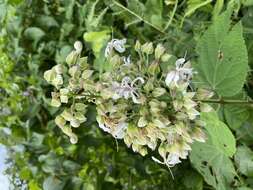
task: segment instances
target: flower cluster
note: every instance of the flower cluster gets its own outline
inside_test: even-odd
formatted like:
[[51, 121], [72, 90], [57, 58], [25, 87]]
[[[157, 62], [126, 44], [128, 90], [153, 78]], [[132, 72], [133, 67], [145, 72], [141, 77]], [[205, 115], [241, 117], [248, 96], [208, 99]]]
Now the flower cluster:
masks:
[[112, 39], [105, 49], [105, 53], [106, 61], [102, 67], [102, 71], [92, 70], [92, 66], [87, 63], [87, 57], [81, 57], [82, 46], [81, 42], [76, 42], [74, 45], [75, 50], [70, 53], [66, 59], [67, 65], [56, 65], [50, 70], [45, 72], [44, 78], [56, 88], [52, 95], [52, 105], [57, 107], [64, 106], [62, 113], [56, 117], [55, 122], [70, 139], [71, 143], [77, 143], [77, 136], [72, 129], [78, 127], [87, 120], [85, 116], [87, 104], [93, 104], [96, 108], [97, 112], [96, 119], [100, 128], [104, 131], [111, 134], [115, 139], [123, 139], [126, 145], [143, 156], [147, 154], [149, 149], [153, 151], [157, 150], [162, 160], [153, 157], [154, 161], [171, 167], [185, 159], [191, 149], [191, 145], [194, 141], [205, 142], [205, 134], [203, 130], [204, 122], [199, 118], [200, 112], [208, 112], [213, 109], [207, 104], [198, 101], [198, 99], [210, 98], [213, 94], [208, 91], [203, 89], [194, 90], [191, 86], [191, 79], [195, 73], [189, 61], [184, 58], [177, 59], [172, 69], [165, 67], [161, 67], [161, 65], [166, 65], [172, 56], [166, 52], [166, 50], [160, 43], [156, 47], [151, 43], [142, 44], [138, 41], [136, 42], [132, 56], [126, 54], [127, 50], [125, 46], [127, 39]]

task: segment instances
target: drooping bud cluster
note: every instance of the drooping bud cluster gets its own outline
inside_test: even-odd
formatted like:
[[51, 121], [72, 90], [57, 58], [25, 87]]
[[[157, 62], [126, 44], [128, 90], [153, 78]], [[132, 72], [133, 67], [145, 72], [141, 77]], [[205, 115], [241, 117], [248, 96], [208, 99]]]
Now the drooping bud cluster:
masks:
[[205, 135], [203, 129], [204, 123], [199, 119], [200, 112], [209, 112], [212, 108], [208, 105], [197, 100], [211, 97], [211, 93], [206, 90], [199, 89], [195, 93], [190, 86], [192, 77], [196, 74], [191, 66], [190, 62], [183, 58], [178, 59], [175, 63], [174, 69], [163, 69], [160, 64], [166, 63], [172, 56], [168, 54], [162, 44], [158, 44], [155, 48], [152, 43], [141, 44], [138, 40], [134, 46], [135, 52], [131, 55], [124, 55], [126, 40], [113, 39], [108, 44], [105, 50], [106, 61], [99, 72], [91, 69], [91, 65], [87, 64], [87, 57], [81, 57], [82, 43], [76, 42], [74, 46], [75, 50], [70, 53], [66, 59], [67, 65], [56, 65], [50, 70], [45, 72], [45, 78], [51, 85], [55, 86], [55, 90], [52, 94], [52, 105], [58, 107], [64, 107], [62, 113], [56, 117], [55, 121], [65, 134], [69, 136], [72, 143], [77, 143], [77, 137], [71, 129], [81, 126], [79, 125], [86, 121], [85, 113], [88, 104], [92, 104], [96, 107], [97, 113], [96, 119], [100, 128], [104, 131], [111, 134], [115, 139], [123, 139], [126, 145], [142, 155], [146, 155], [149, 149], [153, 151], [157, 150], [163, 161], [153, 157], [154, 161], [171, 167], [185, 159], [191, 149], [191, 144], [195, 141], [205, 142]]

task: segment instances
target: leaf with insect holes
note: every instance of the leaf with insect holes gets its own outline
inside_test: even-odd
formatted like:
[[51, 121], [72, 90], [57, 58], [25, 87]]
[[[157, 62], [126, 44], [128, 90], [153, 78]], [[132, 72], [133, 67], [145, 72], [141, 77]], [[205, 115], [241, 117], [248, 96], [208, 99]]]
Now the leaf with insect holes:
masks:
[[213, 187], [218, 190], [226, 190], [230, 189], [229, 186], [231, 182], [233, 182], [236, 173], [232, 162], [230, 159], [235, 153], [236, 149], [235, 144], [235, 139], [232, 133], [229, 129], [224, 123], [220, 121], [216, 113], [202, 113], [201, 116], [202, 120], [206, 123], [206, 126], [208, 138], [206, 143], [201, 143], [197, 142], [193, 144], [191, 153], [190, 158], [192, 164], [204, 178], [207, 183]]
[[204, 34], [199, 41], [197, 45], [197, 52], [199, 55], [198, 63], [196, 67], [198, 71], [200, 79], [199, 84], [201, 85], [208, 86], [218, 94], [218, 95], [226, 97], [230, 97], [240, 92], [246, 79], [248, 68], [248, 60], [247, 51], [244, 40], [242, 34], [242, 27], [241, 22], [237, 23], [230, 31], [230, 21], [231, 11], [227, 11], [220, 16], [219, 16]]

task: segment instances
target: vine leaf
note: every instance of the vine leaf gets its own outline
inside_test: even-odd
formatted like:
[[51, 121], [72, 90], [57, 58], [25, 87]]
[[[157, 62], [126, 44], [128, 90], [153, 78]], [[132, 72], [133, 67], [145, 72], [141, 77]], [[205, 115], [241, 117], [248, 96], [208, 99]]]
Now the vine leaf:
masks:
[[197, 45], [197, 52], [199, 55], [198, 63], [196, 67], [198, 71], [200, 78], [200, 83], [206, 85], [207, 85], [219, 95], [225, 97], [230, 97], [240, 92], [246, 79], [248, 68], [248, 60], [247, 51], [244, 40], [242, 34], [242, 27], [241, 22], [237, 23], [230, 31], [230, 21], [231, 11], [227, 11], [220, 16], [219, 16], [204, 34], [199, 41]]
[[235, 139], [232, 133], [229, 129], [223, 122], [219, 121], [218, 116], [214, 113], [205, 113], [201, 114], [202, 120], [206, 122], [206, 127], [208, 138], [206, 143], [201, 143], [197, 142], [193, 144], [191, 153], [190, 158], [192, 164], [200, 173], [204, 178], [207, 183], [213, 187], [218, 190], [225, 190], [229, 189], [229, 185], [233, 181], [236, 174], [233, 164], [229, 157], [231, 157], [236, 153]]

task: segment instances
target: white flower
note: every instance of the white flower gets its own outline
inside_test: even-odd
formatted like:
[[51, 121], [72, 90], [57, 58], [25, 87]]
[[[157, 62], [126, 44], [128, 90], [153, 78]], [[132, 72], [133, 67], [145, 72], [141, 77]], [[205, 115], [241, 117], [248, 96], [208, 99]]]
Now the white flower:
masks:
[[112, 134], [113, 137], [117, 139], [123, 139], [125, 135], [125, 131], [128, 126], [129, 125], [125, 122], [121, 122], [114, 126], [108, 127], [110, 126], [108, 126], [104, 123], [102, 123], [98, 121], [99, 125], [100, 128], [104, 130], [104, 131], [109, 133]]
[[164, 159], [164, 161], [160, 161], [160, 160], [154, 157], [152, 157], [153, 160], [158, 163], [161, 164], [168, 166], [169, 168], [174, 166], [179, 163], [181, 163], [180, 158], [179, 160], [179, 155], [174, 153], [169, 153], [166, 159], [166, 157], [162, 158]]
[[124, 46], [126, 42], [126, 39], [118, 40], [120, 39], [112, 39], [107, 45], [106, 49], [105, 50], [105, 57], [107, 57], [111, 54], [113, 49], [115, 49], [117, 52], [122, 53], [125, 51], [125, 47]]
[[131, 62], [130, 56], [131, 58], [130, 54], [128, 57], [123, 56], [124, 65], [128, 66], [132, 63]]
[[131, 97], [134, 103], [140, 104], [141, 103], [140, 100], [138, 100], [140, 96], [137, 90], [139, 89], [136, 86], [136, 84], [139, 80], [143, 85], [144, 83], [144, 79], [142, 77], [138, 77], [133, 80], [131, 80], [131, 78], [127, 76], [123, 78], [121, 84], [119, 88], [115, 89], [115, 91], [119, 96], [124, 98], [127, 99]]
[[185, 58], [181, 58], [177, 60], [175, 64], [176, 65], [176, 69], [169, 72], [166, 77], [165, 81], [166, 85], [170, 87], [174, 87], [174, 86], [178, 87], [179, 83], [184, 82], [188, 83], [191, 78], [193, 74], [194, 73], [192, 68], [190, 62], [184, 62], [186, 61]]
[[166, 161], [165, 161], [167, 166], [172, 167], [177, 164], [182, 162], [180, 161], [179, 156], [179, 155], [171, 153], [170, 152], [166, 159]]

